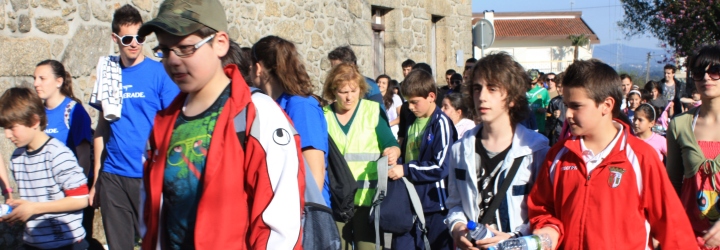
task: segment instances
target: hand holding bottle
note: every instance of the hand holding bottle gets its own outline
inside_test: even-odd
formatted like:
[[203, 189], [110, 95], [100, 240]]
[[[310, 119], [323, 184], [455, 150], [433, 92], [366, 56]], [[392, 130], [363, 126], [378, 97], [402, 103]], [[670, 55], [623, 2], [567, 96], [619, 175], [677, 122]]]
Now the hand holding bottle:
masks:
[[495, 246], [487, 249], [494, 250], [552, 250], [552, 241], [547, 234], [541, 234], [539, 235], [533, 235], [520, 237], [507, 240], [500, 242]]
[[480, 249], [492, 249], [492, 247], [497, 245], [498, 244], [511, 238], [511, 236], [509, 233], [505, 233], [497, 230], [491, 227], [487, 227], [487, 228], [492, 236], [492, 237], [479, 240], [474, 242], [476, 246]]
[[466, 226], [466, 224], [462, 222], [457, 222], [453, 227], [451, 234], [456, 247], [463, 250], [472, 249], [477, 249], [475, 248], [474, 248], [472, 243], [468, 240], [466, 236], [469, 232], [469, 231]]

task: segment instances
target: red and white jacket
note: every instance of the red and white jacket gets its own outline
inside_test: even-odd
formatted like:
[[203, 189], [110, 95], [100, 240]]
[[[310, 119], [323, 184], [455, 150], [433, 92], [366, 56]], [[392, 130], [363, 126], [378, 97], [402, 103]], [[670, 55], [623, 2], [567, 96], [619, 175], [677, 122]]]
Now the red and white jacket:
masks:
[[[217, 119], [211, 142], [202, 184], [203, 191], [198, 205], [194, 230], [195, 240], [195, 249], [296, 249], [302, 249], [301, 215], [304, 204], [305, 172], [300, 147], [300, 139], [291, 122], [276, 102], [266, 95], [252, 95], [237, 67], [231, 64], [223, 70], [232, 80], [231, 94]], [[162, 249], [162, 208], [163, 182], [166, 157], [175, 122], [188, 94], [182, 92], [167, 109], [158, 112], [150, 139], [152, 154], [146, 163], [144, 171], [141, 212], [143, 241], [141, 249]], [[247, 106], [246, 128], [249, 133], [245, 147], [242, 147], [235, 130], [234, 118]]]
[[669, 180], [664, 166], [654, 149], [640, 139], [629, 134], [630, 126], [617, 121], [624, 127], [615, 145], [605, 159], [588, 175], [579, 137], [571, 136], [557, 144], [548, 152], [534, 187], [530, 194], [528, 202], [530, 221], [533, 228], [537, 229], [549, 226], [557, 227], [560, 233], [558, 249], [652, 249], [652, 238], [658, 239], [663, 249], [698, 249], [691, 226], [682, 206]]

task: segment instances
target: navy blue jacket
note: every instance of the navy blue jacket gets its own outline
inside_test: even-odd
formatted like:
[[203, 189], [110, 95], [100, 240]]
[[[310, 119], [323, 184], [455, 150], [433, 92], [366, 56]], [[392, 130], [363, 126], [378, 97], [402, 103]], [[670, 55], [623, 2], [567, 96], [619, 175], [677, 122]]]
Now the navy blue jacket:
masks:
[[404, 177], [414, 184], [416, 190], [421, 200], [424, 212], [434, 212], [446, 210], [445, 201], [447, 197], [446, 184], [446, 179], [449, 173], [449, 162], [447, 158], [451, 146], [457, 139], [457, 133], [452, 120], [448, 117], [436, 105], [436, 108], [427, 124], [421, 140], [419, 154], [419, 159], [411, 161], [404, 161], [408, 138], [407, 132], [417, 118], [413, 117], [407, 124], [401, 149], [401, 156], [398, 162], [403, 162]]

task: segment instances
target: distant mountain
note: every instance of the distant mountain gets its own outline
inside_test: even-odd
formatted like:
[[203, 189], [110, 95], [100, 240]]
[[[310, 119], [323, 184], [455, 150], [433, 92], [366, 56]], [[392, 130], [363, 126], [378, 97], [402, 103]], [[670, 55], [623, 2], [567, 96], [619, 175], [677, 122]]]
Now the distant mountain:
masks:
[[[595, 45], [593, 49], [593, 57], [612, 65], [616, 65], [618, 60], [622, 64], [640, 64], [645, 65], [647, 60], [647, 54], [648, 52], [652, 53], [651, 64], [662, 65], [656, 62], [662, 59], [662, 54], [669, 57], [672, 56], [665, 51], [658, 49], [653, 49], [641, 48], [615, 44], [607, 44], [605, 45]], [[615, 55], [619, 54], [619, 56]]]
[[[619, 72], [627, 73], [631, 75], [641, 76], [643, 82], [646, 73], [647, 61], [647, 53], [651, 52], [650, 67], [650, 79], [658, 80], [663, 78], [663, 68], [665, 64], [658, 62], [663, 60], [663, 54], [668, 58], [672, 56], [664, 50], [641, 48], [615, 44], [607, 44], [605, 45], [595, 45], [593, 49], [593, 58], [599, 59], [612, 66]], [[618, 61], [620, 64], [618, 67]]]

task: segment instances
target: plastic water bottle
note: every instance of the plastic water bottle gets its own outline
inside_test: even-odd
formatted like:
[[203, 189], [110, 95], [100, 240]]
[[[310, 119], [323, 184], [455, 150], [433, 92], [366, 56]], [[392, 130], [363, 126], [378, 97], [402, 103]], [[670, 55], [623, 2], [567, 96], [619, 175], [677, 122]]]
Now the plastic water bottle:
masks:
[[552, 250], [552, 241], [548, 236], [543, 234], [544, 235], [533, 235], [510, 239], [502, 241], [495, 246], [488, 249], [490, 250]]
[[11, 213], [12, 211], [12, 207], [6, 204], [0, 204], [0, 216], [3, 216]]
[[466, 226], [470, 232], [468, 233], [467, 238], [470, 242], [474, 244], [475, 241], [493, 237], [494, 235], [487, 227], [483, 225], [479, 225], [479, 224], [473, 221], [469, 221]]

